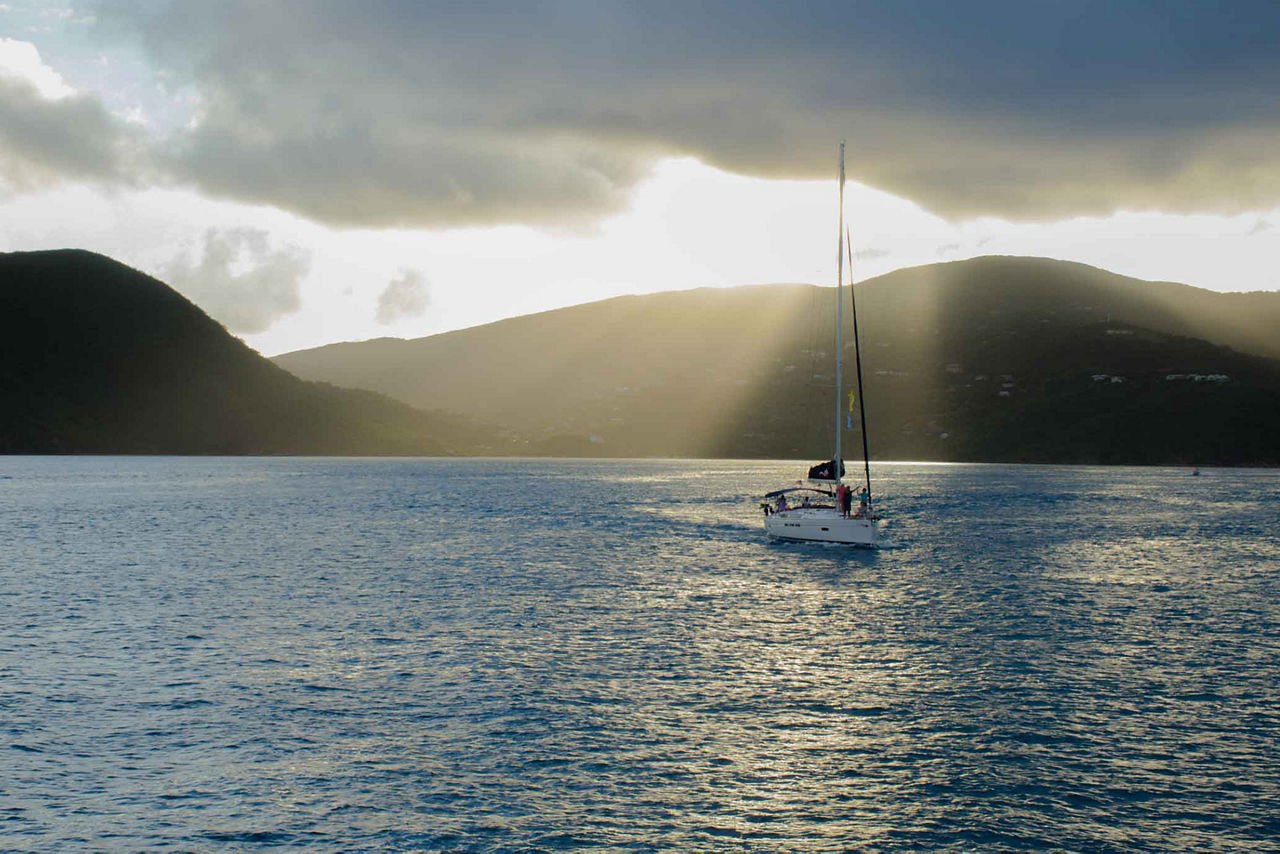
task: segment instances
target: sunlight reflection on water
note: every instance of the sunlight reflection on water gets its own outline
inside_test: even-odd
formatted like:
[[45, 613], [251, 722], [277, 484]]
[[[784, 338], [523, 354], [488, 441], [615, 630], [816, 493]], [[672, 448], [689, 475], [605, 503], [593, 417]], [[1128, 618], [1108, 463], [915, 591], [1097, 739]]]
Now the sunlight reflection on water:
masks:
[[1215, 471], [1193, 480], [1182, 470], [978, 466], [878, 465], [875, 485], [895, 548], [874, 552], [764, 540], [757, 497], [803, 470], [796, 464], [742, 462], [1, 458], [0, 665], [5, 847], [28, 849], [233, 848], [519, 850], [602, 846], [616, 850], [828, 850], [1276, 848], [1280, 663], [1279, 472]]

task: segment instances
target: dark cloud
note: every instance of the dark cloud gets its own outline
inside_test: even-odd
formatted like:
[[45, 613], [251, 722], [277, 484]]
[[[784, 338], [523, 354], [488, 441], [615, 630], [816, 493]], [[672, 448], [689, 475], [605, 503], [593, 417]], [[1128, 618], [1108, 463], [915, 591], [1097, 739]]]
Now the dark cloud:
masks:
[[185, 254], [173, 259], [164, 272], [164, 279], [233, 331], [252, 334], [264, 331], [279, 318], [301, 308], [299, 285], [310, 269], [310, 253], [294, 247], [271, 249], [266, 231], [245, 228], [220, 230], [210, 229], [205, 233], [202, 253], [198, 263]]
[[127, 179], [136, 167], [132, 154], [135, 140], [125, 125], [110, 115], [96, 98], [84, 94], [55, 99], [43, 97], [34, 84], [21, 78], [0, 75], [0, 181], [10, 192], [24, 192], [39, 189], [68, 180], [118, 181]]
[[108, 26], [140, 34], [164, 72], [194, 85], [204, 99], [201, 115], [166, 151], [172, 169], [214, 194], [280, 205], [321, 221], [354, 225], [574, 224], [619, 209], [658, 156], [689, 155], [744, 175], [822, 178], [832, 173], [835, 141], [849, 139], [851, 176], [955, 218], [983, 214], [1038, 218], [1130, 208], [1232, 211], [1280, 204], [1280, 50], [1280, 3], [1102, 0], [1050, 3], [1003, 0], [916, 0], [912, 2], [610, 0], [438, 3], [332, 0], [113, 2], [101, 10]]
[[378, 298], [376, 319], [379, 324], [387, 325], [401, 319], [422, 316], [427, 310], [430, 300], [428, 283], [420, 271], [404, 270], [386, 286]]

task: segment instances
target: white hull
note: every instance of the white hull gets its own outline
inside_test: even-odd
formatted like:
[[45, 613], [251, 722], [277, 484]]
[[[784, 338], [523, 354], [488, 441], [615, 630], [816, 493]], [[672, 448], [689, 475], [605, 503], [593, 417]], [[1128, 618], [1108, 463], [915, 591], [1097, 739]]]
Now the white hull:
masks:
[[876, 522], [866, 518], [846, 518], [833, 508], [805, 508], [801, 507], [771, 514], [765, 517], [765, 531], [771, 537], [788, 540], [826, 542], [872, 547], [879, 546], [879, 534]]

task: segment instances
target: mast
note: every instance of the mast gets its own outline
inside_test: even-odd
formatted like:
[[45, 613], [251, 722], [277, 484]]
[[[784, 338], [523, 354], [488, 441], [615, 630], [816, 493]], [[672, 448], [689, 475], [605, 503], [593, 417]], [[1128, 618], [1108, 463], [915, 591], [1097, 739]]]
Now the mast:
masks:
[[857, 381], [857, 392], [861, 427], [863, 450], [865, 481], [868, 508], [871, 508], [871, 485], [869, 469], [869, 449], [866, 425], [865, 410], [860, 352], [860, 343], [857, 320], [855, 289], [852, 284], [852, 261], [851, 236], [845, 231], [846, 247], [849, 255], [851, 278], [851, 303], [855, 349], [855, 358]]
[[835, 443], [833, 473], [835, 485], [841, 484], [843, 475], [842, 446], [842, 396], [843, 392], [842, 377], [843, 346], [842, 331], [842, 295], [844, 250], [841, 244], [841, 239], [845, 232], [844, 221], [845, 153], [845, 142], [841, 141], [839, 152], [839, 207], [837, 244], [838, 254], [838, 273], [836, 293], [837, 312], [836, 317], [836, 359], [834, 427]]

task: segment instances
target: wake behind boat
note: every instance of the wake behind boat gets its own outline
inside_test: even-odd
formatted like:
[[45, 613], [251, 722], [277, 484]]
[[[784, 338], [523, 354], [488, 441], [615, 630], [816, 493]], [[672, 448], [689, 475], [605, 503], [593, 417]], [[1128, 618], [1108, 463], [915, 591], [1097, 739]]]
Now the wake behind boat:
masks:
[[879, 544], [878, 516], [872, 507], [869, 459], [855, 295], [850, 286], [857, 383], [857, 398], [862, 434], [865, 484], [858, 493], [858, 507], [854, 509], [852, 488], [844, 482], [845, 468], [842, 455], [843, 351], [843, 271], [846, 252], [852, 265], [851, 242], [844, 226], [845, 145], [841, 142], [839, 162], [839, 197], [838, 264], [836, 299], [835, 451], [832, 460], [810, 467], [806, 483], [766, 493], [763, 506], [765, 531], [771, 537], [786, 540], [828, 542], [876, 548]]

